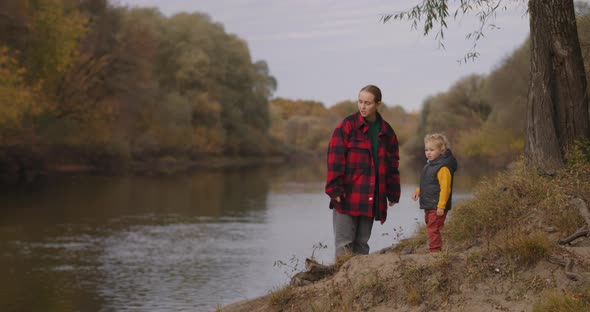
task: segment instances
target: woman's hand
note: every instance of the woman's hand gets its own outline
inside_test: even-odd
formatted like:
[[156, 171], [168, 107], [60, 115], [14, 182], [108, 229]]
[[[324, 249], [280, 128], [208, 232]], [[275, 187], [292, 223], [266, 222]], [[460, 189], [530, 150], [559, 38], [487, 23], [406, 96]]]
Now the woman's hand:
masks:
[[415, 191], [412, 197], [413, 200], [416, 201], [418, 200], [420, 192], [419, 194], [419, 191]]

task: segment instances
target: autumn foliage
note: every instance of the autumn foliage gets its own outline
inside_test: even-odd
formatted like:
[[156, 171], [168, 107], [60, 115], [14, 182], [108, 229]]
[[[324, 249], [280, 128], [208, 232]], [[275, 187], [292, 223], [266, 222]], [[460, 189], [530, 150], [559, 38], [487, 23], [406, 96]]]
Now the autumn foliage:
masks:
[[[9, 0], [0, 2], [0, 155], [11, 155], [11, 150], [34, 145], [32, 152], [49, 161], [89, 163], [96, 167], [124, 167], [126, 163], [164, 157], [195, 159], [219, 155], [232, 156], [274, 155], [282, 153], [280, 144], [276, 144], [268, 131], [270, 127], [269, 99], [277, 85], [264, 61], [252, 61], [247, 45], [242, 39], [225, 32], [223, 26], [214, 22], [206, 15], [181, 13], [170, 17], [165, 16], [155, 9], [133, 9], [113, 6], [105, 0], [44, 0], [32, 1]], [[16, 160], [8, 156], [0, 158]]]
[[[98, 168], [124, 168], [131, 163], [165, 158], [192, 161], [213, 157], [308, 156], [323, 158], [332, 130], [345, 116], [356, 111], [355, 90], [350, 90], [349, 100], [333, 103], [277, 98], [271, 99], [277, 84], [264, 60], [253, 61], [246, 43], [235, 35], [226, 33], [222, 25], [199, 13], [165, 16], [156, 9], [115, 7], [106, 0], [5, 0], [0, 3], [0, 171], [7, 162], [17, 163], [25, 152], [46, 163], [63, 162], [83, 163]], [[524, 150], [525, 110], [529, 80], [529, 43], [525, 42], [487, 75], [472, 75], [455, 82], [447, 91], [426, 97], [420, 112], [407, 112], [398, 104], [388, 103], [388, 95], [380, 112], [395, 130], [402, 145], [402, 161], [420, 165], [424, 162], [422, 137], [429, 132], [446, 132], [463, 168], [503, 168], [518, 157]], [[587, 60], [590, 43], [590, 24], [587, 17], [580, 17], [578, 24], [583, 53]]]

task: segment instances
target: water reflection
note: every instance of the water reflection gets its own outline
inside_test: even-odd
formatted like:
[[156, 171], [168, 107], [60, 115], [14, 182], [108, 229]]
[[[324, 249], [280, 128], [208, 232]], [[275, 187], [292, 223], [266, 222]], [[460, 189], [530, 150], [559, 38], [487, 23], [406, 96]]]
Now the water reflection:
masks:
[[[236, 297], [231, 286], [242, 277], [234, 274], [245, 259], [259, 253], [257, 248], [240, 243], [256, 237], [260, 229], [260, 225], [239, 223], [224, 223], [222, 224], [206, 224], [198, 226], [191, 224], [174, 224], [159, 226], [139, 226], [106, 238], [103, 254], [99, 259], [104, 278], [99, 286], [99, 292], [102, 297], [109, 298], [108, 310], [127, 311], [151, 311], [190, 310], [206, 304], [197, 300], [205, 300], [213, 296]], [[226, 285], [222, 289], [214, 285]]]
[[[276, 260], [303, 259], [312, 253], [314, 244], [321, 242], [330, 247], [315, 253], [322, 262], [333, 261], [331, 220], [327, 197], [323, 192], [324, 164], [298, 165], [285, 168], [254, 168], [208, 171], [183, 176], [160, 178], [134, 177], [62, 177], [33, 190], [0, 194], [0, 276], [0, 305], [3, 311], [160, 311], [212, 310], [216, 305], [265, 294], [272, 287], [284, 284], [288, 279], [283, 268], [272, 267]], [[402, 191], [405, 195], [384, 226], [376, 225], [370, 242], [373, 251], [391, 245], [398, 238], [394, 229], [403, 229], [403, 236], [410, 235], [421, 215], [409, 197], [415, 185], [405, 185]]]
[[269, 175], [265, 168], [245, 170], [220, 170], [169, 178], [122, 177], [62, 177], [34, 190], [2, 193], [0, 197], [3, 207], [0, 211], [0, 275], [4, 276], [0, 288], [0, 305], [4, 311], [138, 310], [154, 310], [167, 306], [170, 310], [203, 307], [197, 294], [214, 288], [208, 287], [212, 277], [209, 272], [215, 272], [216, 278], [228, 280], [235, 278], [226, 266], [240, 266], [239, 262], [222, 257], [224, 250], [231, 249], [233, 253], [259, 253], [254, 246], [244, 246], [240, 241], [255, 238], [263, 223], [269, 189]]

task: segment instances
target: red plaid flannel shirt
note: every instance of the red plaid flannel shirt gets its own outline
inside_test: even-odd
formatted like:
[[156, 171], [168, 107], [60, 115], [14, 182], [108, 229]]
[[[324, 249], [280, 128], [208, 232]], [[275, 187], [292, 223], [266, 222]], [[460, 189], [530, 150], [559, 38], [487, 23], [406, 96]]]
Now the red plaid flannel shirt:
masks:
[[[375, 192], [376, 173], [378, 176], [379, 215], [381, 223], [385, 222], [387, 214], [387, 200], [398, 202], [400, 197], [399, 148], [396, 135], [391, 126], [377, 113], [377, 118], [382, 121], [378, 137], [379, 141], [378, 157], [379, 167], [374, 168], [371, 144], [368, 134], [369, 126], [365, 122], [363, 117], [357, 112], [344, 119], [335, 129], [329, 144], [327, 160], [327, 179], [325, 191], [331, 198], [330, 207], [335, 209], [339, 212], [353, 216], [361, 216], [374, 217], [373, 208], [373, 199]], [[341, 202], [339, 203], [334, 199], [341, 195]]]

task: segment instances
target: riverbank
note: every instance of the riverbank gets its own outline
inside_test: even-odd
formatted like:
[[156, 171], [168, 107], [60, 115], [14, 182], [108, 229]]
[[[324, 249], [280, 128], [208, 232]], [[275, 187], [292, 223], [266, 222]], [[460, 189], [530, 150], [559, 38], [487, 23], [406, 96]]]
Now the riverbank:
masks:
[[89, 151], [56, 150], [55, 148], [45, 148], [38, 146], [29, 148], [23, 147], [13, 147], [0, 150], [0, 184], [5, 185], [29, 184], [42, 177], [73, 174], [80, 175], [88, 174], [99, 175], [170, 175], [188, 173], [198, 170], [232, 168], [265, 165], [278, 165], [294, 161], [305, 161], [316, 160], [312, 155], [306, 154], [241, 156], [207, 155], [193, 157], [166, 155], [129, 159], [112, 154], [96, 153]]
[[509, 171], [481, 182], [475, 190], [474, 198], [464, 202], [454, 208], [444, 231], [445, 251], [436, 255], [428, 254], [424, 230], [409, 239], [403, 241], [395, 248], [364, 256], [354, 256], [333, 267], [335, 273], [317, 282], [304, 286], [291, 285], [272, 290], [265, 296], [228, 305], [217, 309], [224, 312], [245, 311], [508, 311], [590, 311], [590, 240], [582, 234], [572, 240], [571, 235], [589, 227], [590, 220], [588, 206], [590, 199], [590, 165], [586, 164], [548, 175], [539, 175], [518, 164]]
[[[156, 158], [142, 161], [131, 161], [127, 168], [122, 168], [122, 173], [128, 173], [142, 175], [170, 175], [202, 169], [211, 169], [234, 168], [261, 165], [268, 165], [283, 164], [288, 160], [284, 157], [273, 156], [259, 157], [209, 157], [193, 160], [186, 158], [182, 158], [168, 156], [160, 158]], [[48, 165], [44, 172], [48, 174], [80, 174], [107, 173], [100, 168], [89, 164], [63, 163], [53, 163]]]

